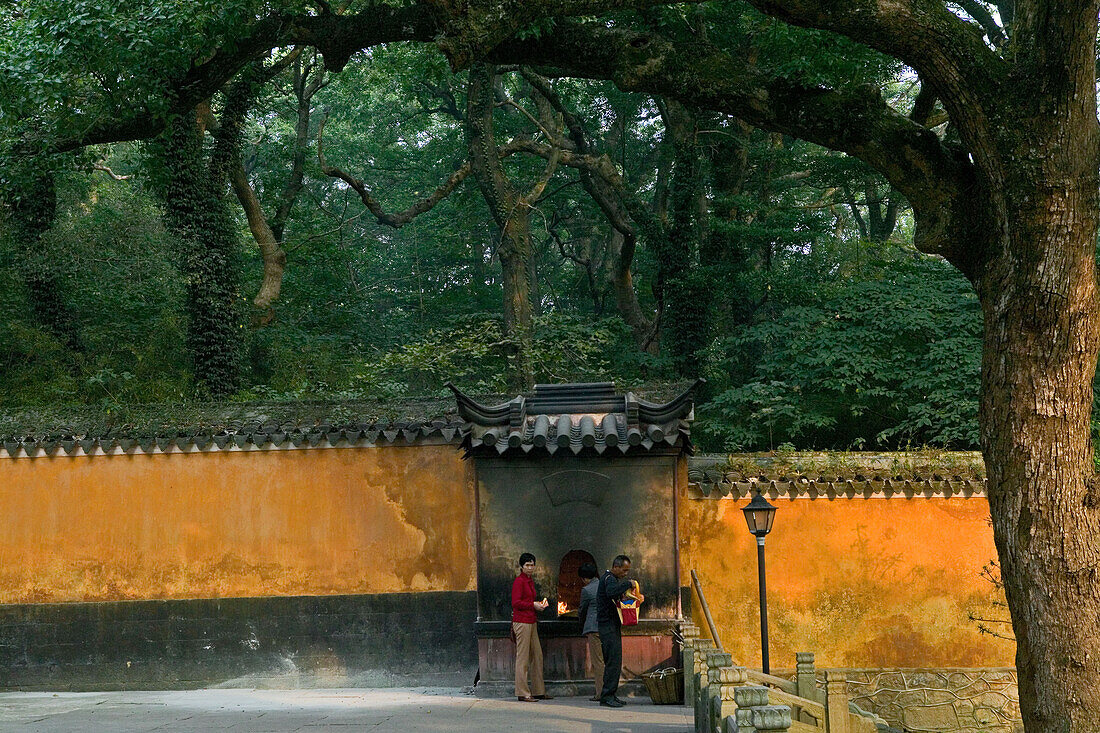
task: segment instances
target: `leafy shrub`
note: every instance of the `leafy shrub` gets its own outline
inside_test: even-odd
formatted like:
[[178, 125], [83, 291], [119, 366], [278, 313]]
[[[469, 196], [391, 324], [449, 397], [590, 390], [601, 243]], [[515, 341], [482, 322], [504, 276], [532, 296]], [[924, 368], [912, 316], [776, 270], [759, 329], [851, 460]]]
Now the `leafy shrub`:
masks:
[[[716, 346], [712, 370], [723, 387], [701, 412], [697, 430], [706, 448], [729, 450], [767, 449], [789, 441], [803, 447], [840, 448], [925, 444], [958, 448], [974, 448], [978, 440], [977, 415], [982, 323], [978, 301], [964, 278], [939, 259], [896, 252], [819, 284], [818, 298], [783, 303], [777, 317], [737, 329]], [[741, 379], [746, 354], [756, 354], [756, 360]]]

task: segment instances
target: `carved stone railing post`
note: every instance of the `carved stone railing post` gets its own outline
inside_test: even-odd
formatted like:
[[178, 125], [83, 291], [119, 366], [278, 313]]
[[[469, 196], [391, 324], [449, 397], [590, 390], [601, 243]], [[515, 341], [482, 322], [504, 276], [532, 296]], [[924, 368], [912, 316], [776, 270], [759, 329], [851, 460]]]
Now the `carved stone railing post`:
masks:
[[768, 704], [768, 688], [756, 686], [740, 686], [733, 689], [737, 708], [734, 718], [726, 718], [723, 724], [722, 733], [782, 733], [789, 730], [791, 723], [791, 709], [787, 706], [774, 706]]
[[843, 672], [825, 671], [825, 698], [827, 726], [828, 733], [849, 733], [850, 726], [849, 713], [849, 705], [846, 676]]
[[760, 733], [786, 733], [790, 728], [792, 721], [791, 708], [787, 706], [770, 706], [752, 707], [753, 723], [754, 729]]
[[680, 629], [683, 640], [682, 659], [684, 673], [683, 677], [684, 685], [684, 700], [686, 705], [693, 705], [695, 690], [695, 658], [697, 651], [697, 643], [699, 639], [699, 628], [694, 624], [685, 622], [681, 624]]
[[[758, 686], [741, 686], [734, 689], [736, 709], [735, 713], [736, 733], [755, 733], [756, 729], [754, 723], [752, 709], [757, 707], [766, 706], [768, 702], [768, 691], [766, 687]], [[726, 727], [728, 731], [732, 727], [727, 723]]]
[[697, 639], [695, 646], [693, 679], [694, 693], [694, 698], [693, 702], [697, 733], [703, 733], [708, 730], [705, 726], [706, 720], [706, 712], [709, 704], [706, 699], [708, 685], [707, 674], [708, 670], [707, 663], [707, 655], [715, 650], [713, 641], [706, 639]]
[[728, 653], [717, 651], [710, 651], [707, 656], [707, 678], [708, 684], [704, 694], [705, 700], [705, 725], [704, 730], [708, 733], [715, 733], [721, 724], [720, 712], [721, 708], [721, 668], [732, 667], [732, 656]]
[[718, 725], [714, 726], [719, 733], [723, 733], [724, 729], [722, 722], [729, 718], [734, 720], [738, 708], [736, 700], [736, 689], [749, 681], [746, 667], [726, 666], [718, 670], [720, 690], [720, 697], [716, 716]]
[[797, 696], [812, 700], [818, 700], [819, 696], [816, 684], [815, 657], [814, 652], [796, 652], [796, 674]]

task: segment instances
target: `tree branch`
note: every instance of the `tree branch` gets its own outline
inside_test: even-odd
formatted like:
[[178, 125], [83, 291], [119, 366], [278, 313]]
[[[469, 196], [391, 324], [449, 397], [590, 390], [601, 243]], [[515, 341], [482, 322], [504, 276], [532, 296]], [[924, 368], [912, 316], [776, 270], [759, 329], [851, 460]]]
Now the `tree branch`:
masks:
[[996, 21], [988, 9], [978, 0], [955, 0], [960, 8], [964, 11], [981, 26], [990, 42], [995, 46], [1001, 46], [1007, 39], [1004, 30]]
[[971, 25], [948, 10], [941, 0], [748, 0], [760, 11], [794, 25], [835, 32], [902, 60], [932, 82], [948, 98], [964, 97], [983, 106], [996, 101], [1000, 82], [1006, 79], [1008, 67], [982, 40]]
[[562, 150], [557, 147], [553, 147], [547, 159], [547, 164], [540, 179], [534, 184], [528, 193], [520, 198], [519, 204], [529, 206], [540, 197], [550, 179], [556, 171], [561, 160]]
[[420, 215], [429, 211], [450, 194], [471, 172], [471, 166], [468, 161], [454, 171], [430, 196], [421, 199], [403, 211], [395, 213], [387, 213], [363, 182], [340, 169], [328, 165], [324, 157], [323, 148], [323, 131], [326, 120], [322, 119], [319, 127], [317, 147], [318, 159], [322, 172], [329, 176], [342, 180], [358, 193], [363, 203], [380, 224], [399, 229]]
[[[856, 156], [882, 173], [912, 203], [917, 219], [916, 243], [922, 250], [949, 256], [966, 272], [965, 260], [975, 254], [957, 251], [962, 227], [976, 226], [966, 193], [974, 186], [975, 175], [972, 164], [949, 150], [936, 134], [889, 107], [874, 89], [839, 90], [805, 87], [788, 80], [771, 77], [752, 64], [737, 59], [706, 43], [675, 43], [653, 34], [641, 34], [590, 24], [563, 22], [539, 38], [506, 42], [492, 54], [493, 60], [507, 63], [520, 59], [579, 77], [611, 80], [624, 90], [642, 92], [670, 97], [690, 106], [728, 113], [754, 126], [796, 137]], [[569, 156], [563, 153], [562, 163], [570, 166]]]
[[109, 177], [116, 181], [124, 181], [132, 178], [132, 174], [121, 175], [116, 173], [103, 162], [93, 163], [92, 168], [95, 170], [106, 173]]
[[275, 213], [271, 221], [271, 228], [277, 241], [283, 240], [286, 223], [304, 184], [305, 167], [312, 107], [312, 98], [324, 84], [325, 74], [324, 69], [315, 67], [313, 58], [303, 67], [300, 59], [296, 59], [294, 87], [297, 104], [297, 116], [295, 126], [295, 138], [291, 161], [291, 171], [280, 195]]
[[570, 133], [570, 137], [579, 152], [589, 152], [588, 139], [581, 121], [571, 110], [567, 109], [561, 99], [548, 80], [527, 67], [522, 67], [520, 72], [524, 79], [528, 81], [536, 91], [540, 95], [561, 115], [562, 119]]
[[258, 199], [239, 160], [236, 160], [229, 172], [230, 183], [244, 211], [252, 235], [260, 250], [263, 263], [263, 275], [261, 285], [253, 301], [257, 308], [270, 309], [273, 302], [278, 298], [281, 288], [281, 283], [287, 260], [287, 254], [281, 247], [268, 223]]

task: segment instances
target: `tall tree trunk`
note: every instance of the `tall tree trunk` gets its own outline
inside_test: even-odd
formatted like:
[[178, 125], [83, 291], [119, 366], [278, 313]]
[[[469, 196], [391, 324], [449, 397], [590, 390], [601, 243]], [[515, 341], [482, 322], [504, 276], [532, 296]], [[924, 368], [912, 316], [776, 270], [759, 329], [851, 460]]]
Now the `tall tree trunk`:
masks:
[[53, 225], [57, 209], [57, 196], [54, 172], [46, 170], [31, 170], [24, 173], [24, 183], [11, 202], [12, 221], [20, 272], [28, 295], [28, 304], [35, 323], [53, 334], [75, 351], [83, 351], [83, 346], [75, 320], [75, 315], [66, 305], [61, 282], [50, 262], [51, 257], [45, 249], [44, 237]]
[[[735, 225], [745, 220], [740, 201], [749, 171], [749, 142], [753, 128], [737, 118], [731, 118], [727, 135], [719, 136], [705, 148], [709, 165], [712, 195], [711, 227], [700, 256], [701, 264], [710, 274], [712, 280], [732, 285], [713, 305], [714, 328], [719, 329], [749, 323], [766, 296], [763, 262], [758, 245], [743, 235], [743, 228]], [[771, 202], [763, 201], [763, 207], [769, 207]]]
[[501, 237], [497, 251], [502, 267], [504, 295], [504, 323], [506, 332], [515, 335], [520, 343], [525, 344], [529, 342], [533, 320], [533, 312], [531, 304], [530, 262], [531, 258], [530, 221], [529, 210], [524, 207], [516, 207], [505, 221], [501, 231]]
[[202, 133], [197, 112], [176, 119], [164, 136], [160, 153], [164, 174], [163, 196], [166, 228], [177, 238], [187, 284], [188, 350], [191, 357], [196, 392], [202, 397], [225, 397], [238, 390], [241, 383], [241, 336], [243, 332], [238, 303], [239, 264], [236, 249], [236, 231], [224, 200], [202, 154]]
[[500, 239], [497, 253], [502, 265], [504, 328], [514, 342], [513, 367], [510, 383], [513, 388], [528, 389], [533, 385], [534, 375], [530, 355], [533, 342], [533, 314], [530, 301], [529, 262], [532, 255], [529, 220], [531, 203], [543, 191], [541, 186], [525, 196], [516, 191], [503, 169], [499, 146], [495, 137], [493, 120], [495, 71], [489, 65], [477, 64], [470, 70], [467, 97], [466, 133], [471, 165], [485, 200], [500, 230]]
[[539, 280], [539, 251], [536, 245], [536, 241], [532, 237], [529, 213], [527, 217], [527, 226], [528, 232], [527, 239], [530, 249], [527, 262], [528, 270], [528, 300], [532, 313], [532, 317], [538, 317], [543, 314], [542, 303], [542, 292]]
[[1100, 730], [1100, 492], [1090, 431], [1093, 406], [1093, 383], [1100, 344], [1096, 259], [1100, 200], [1100, 131], [1096, 111], [1096, 3], [1070, 4], [1058, 12], [1032, 4], [1017, 6], [1018, 69], [998, 111], [996, 147], [973, 146], [989, 195], [991, 217], [981, 228], [996, 238], [983, 249], [976, 280], [985, 320], [982, 379], [981, 440], [988, 470], [991, 516], [1017, 647], [1018, 683], [1022, 715], [1028, 732], [1059, 733]]
[[669, 101], [665, 118], [666, 126], [675, 154], [670, 191], [671, 212], [667, 238], [659, 249], [657, 279], [664, 310], [663, 337], [669, 346], [669, 354], [679, 374], [685, 377], [699, 377], [702, 370], [699, 354], [709, 338], [711, 288], [697, 270], [701, 245], [706, 236], [707, 220], [703, 181], [703, 160], [697, 141], [697, 117], [678, 103]]
[[617, 310], [624, 321], [630, 328], [639, 350], [656, 354], [657, 346], [653, 322], [647, 317], [640, 304], [633, 281], [632, 266], [636, 242], [636, 238], [632, 230], [627, 234], [617, 228], [612, 227], [609, 244], [609, 269], [608, 280], [612, 289]]
[[[985, 321], [981, 412], [982, 446], [989, 472], [989, 498], [995, 538], [1016, 639], [1020, 700], [1028, 732], [1097, 731], [1100, 700], [1100, 492], [1096, 478], [1090, 432], [1095, 369], [1100, 342], [1095, 260], [1098, 182], [1094, 163], [1090, 169], [1054, 188], [1034, 184], [1001, 251], [979, 283]], [[1098, 160], [1094, 149], [1079, 151], [1083, 159]]]

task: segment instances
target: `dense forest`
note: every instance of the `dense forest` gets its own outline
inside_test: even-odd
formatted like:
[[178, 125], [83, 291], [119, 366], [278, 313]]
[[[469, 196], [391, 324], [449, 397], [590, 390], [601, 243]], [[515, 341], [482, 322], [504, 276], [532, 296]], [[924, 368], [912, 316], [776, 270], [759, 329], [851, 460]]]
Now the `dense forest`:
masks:
[[1100, 702], [1100, 586], [1100, 479], [1095, 464], [1093, 415], [1100, 323], [1096, 252], [1100, 217], [1100, 124], [1097, 114], [1099, 0], [337, 0], [0, 0], [0, 325], [0, 397], [6, 405], [371, 397], [437, 393], [447, 377], [473, 392], [514, 391], [541, 380], [614, 378], [622, 387], [706, 376], [697, 433], [704, 448], [980, 446], [987, 467], [987, 498], [1015, 636], [1021, 711], [1027, 731], [1094, 731]]
[[[317, 51], [295, 47], [270, 53], [196, 109], [148, 140], [91, 146], [11, 176], [0, 215], [0, 401], [12, 407], [76, 402], [102, 405], [197, 400], [377, 399], [440, 394], [447, 379], [477, 393], [505, 393], [542, 381], [613, 380], [623, 388], [705, 376], [697, 440], [712, 450], [770, 449], [783, 445], [841, 449], [931, 445], [976, 447], [981, 315], [969, 282], [940, 259], [912, 247], [912, 215], [902, 195], [860, 161], [787, 136], [755, 128], [734, 116], [691, 108], [666, 97], [623, 92], [607, 82], [554, 78], [532, 67], [501, 64], [454, 75], [437, 52], [421, 45], [389, 44], [356, 56], [340, 74], [327, 72]], [[814, 34], [784, 26], [745, 7], [720, 14], [669, 12], [656, 19], [672, 33], [747, 36], [763, 60], [802, 78], [840, 84], [884, 84], [903, 104], [918, 88], [899, 65], [864, 49], [853, 61], [826, 46], [806, 55]]]

